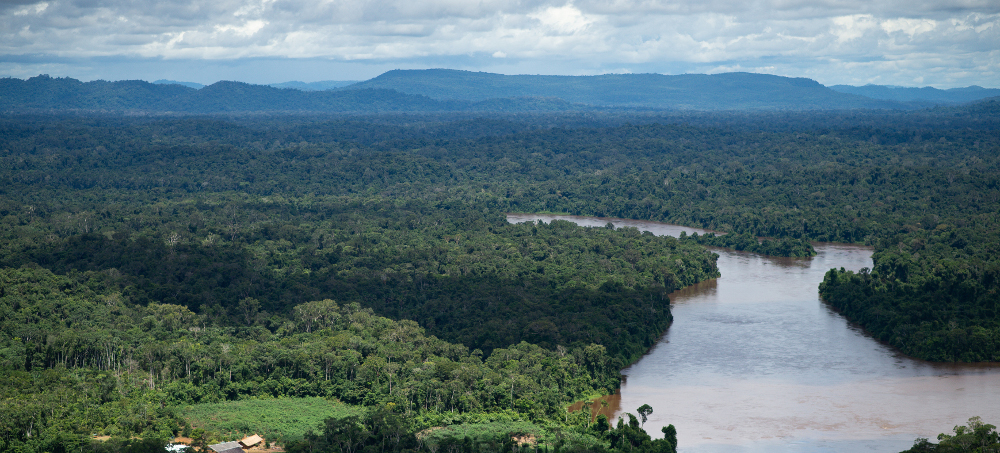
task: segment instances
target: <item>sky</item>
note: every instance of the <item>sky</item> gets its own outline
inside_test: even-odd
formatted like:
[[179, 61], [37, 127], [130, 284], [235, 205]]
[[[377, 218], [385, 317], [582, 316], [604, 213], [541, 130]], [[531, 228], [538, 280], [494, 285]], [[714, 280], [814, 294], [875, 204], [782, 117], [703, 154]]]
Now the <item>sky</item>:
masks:
[[222, 79], [256, 83], [369, 79], [391, 69], [447, 68], [510, 74], [590, 75], [610, 73], [716, 73], [742, 71], [811, 78], [823, 84], [926, 86], [949, 88], [976, 85], [1000, 89], [1000, 0], [320, 0], [0, 0], [0, 77], [28, 78], [40, 74], [84, 80], [166, 79], [210, 84]]

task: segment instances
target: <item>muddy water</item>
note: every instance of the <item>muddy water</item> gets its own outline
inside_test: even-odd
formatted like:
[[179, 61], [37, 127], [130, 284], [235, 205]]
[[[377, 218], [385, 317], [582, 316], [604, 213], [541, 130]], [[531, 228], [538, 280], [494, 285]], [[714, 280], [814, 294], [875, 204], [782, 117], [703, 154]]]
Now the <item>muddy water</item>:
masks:
[[[807, 259], [773, 258], [718, 249], [721, 278], [680, 290], [671, 296], [674, 322], [658, 344], [641, 360], [622, 372], [626, 379], [619, 396], [621, 408], [631, 411], [645, 403], [655, 408], [644, 428], [655, 436], [668, 422], [677, 426], [679, 450], [684, 453], [711, 452], [898, 452], [910, 447], [917, 436], [933, 438], [977, 414], [993, 425], [1000, 423], [1000, 364], [957, 365], [937, 364], [910, 359], [870, 338], [819, 301], [817, 287], [828, 268], [858, 269], [871, 266], [871, 249], [837, 244], [816, 244], [818, 256]], [[611, 220], [618, 226], [633, 226], [659, 234], [675, 235], [699, 230], [648, 222]], [[609, 220], [558, 216], [582, 225], [604, 226]], [[508, 216], [513, 222], [539, 219], [548, 222], [557, 216]]]

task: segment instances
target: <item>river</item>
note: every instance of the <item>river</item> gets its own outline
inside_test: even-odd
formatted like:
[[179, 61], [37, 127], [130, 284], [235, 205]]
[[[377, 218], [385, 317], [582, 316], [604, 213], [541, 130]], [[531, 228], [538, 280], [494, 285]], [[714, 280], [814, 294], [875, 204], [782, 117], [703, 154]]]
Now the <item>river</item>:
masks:
[[[622, 372], [624, 380], [620, 393], [609, 399], [616, 415], [648, 403], [655, 410], [644, 425], [647, 432], [659, 438], [660, 428], [671, 422], [677, 427], [679, 453], [751, 452], [897, 452], [909, 448], [916, 437], [934, 438], [973, 416], [981, 416], [986, 423], [1000, 424], [1000, 364], [939, 364], [911, 359], [876, 341], [820, 301], [817, 288], [827, 270], [834, 267], [855, 270], [871, 266], [871, 249], [862, 246], [814, 243], [818, 255], [811, 258], [776, 258], [715, 248], [722, 277], [686, 288], [671, 294], [673, 324], [655, 346], [639, 361]], [[704, 231], [654, 222], [568, 216], [511, 214], [509, 222], [562, 219], [584, 226], [632, 226], [661, 236]]]

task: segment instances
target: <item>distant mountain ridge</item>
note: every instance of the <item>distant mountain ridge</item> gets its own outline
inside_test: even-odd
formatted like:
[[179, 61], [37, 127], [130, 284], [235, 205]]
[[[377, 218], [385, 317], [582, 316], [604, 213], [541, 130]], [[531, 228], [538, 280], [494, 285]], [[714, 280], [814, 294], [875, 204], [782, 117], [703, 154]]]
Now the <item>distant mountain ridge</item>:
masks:
[[588, 107], [572, 105], [562, 100], [533, 98], [509, 99], [493, 99], [480, 102], [431, 99], [427, 96], [407, 94], [388, 89], [365, 88], [337, 91], [306, 91], [229, 81], [222, 81], [197, 89], [177, 84], [156, 84], [143, 81], [101, 81], [83, 82], [70, 78], [54, 78], [43, 75], [24, 80], [9, 78], [0, 79], [0, 111], [97, 111], [120, 112], [127, 111], [176, 113], [299, 112], [340, 113], [483, 111], [551, 111], [582, 110]]
[[390, 71], [372, 79], [343, 87], [317, 91], [224, 81], [197, 89], [198, 84], [162, 80], [152, 83], [137, 80], [83, 82], [70, 78], [53, 78], [45, 75], [24, 79], [0, 78], [0, 111], [86, 111], [188, 113], [286, 112], [347, 113], [414, 112], [554, 112], [600, 110], [800, 110], [909, 109], [926, 107], [934, 104], [870, 98], [855, 94], [838, 92], [809, 79], [745, 73], [706, 75], [611, 74], [598, 76], [518, 76], [440, 69]]
[[321, 91], [344, 87], [358, 83], [359, 81], [355, 80], [345, 81], [341, 81], [327, 80], [329, 81], [307, 82], [293, 81], [269, 84], [269, 86], [277, 88], [287, 88], [296, 89], [304, 91]]
[[992, 97], [1000, 96], [1000, 89], [973, 86], [961, 88], [955, 88], [944, 90], [931, 87], [900, 87], [868, 84], [863, 86], [834, 85], [829, 88], [839, 92], [864, 96], [869, 98], [905, 102], [915, 102], [913, 101], [956, 103], [970, 102]]
[[171, 84], [180, 85], [192, 88], [199, 89], [203, 88], [205, 85], [199, 83], [193, 82], [176, 81], [174, 80], [160, 79], [153, 82], [153, 84], [164, 85], [169, 85]]
[[[293, 81], [267, 84], [267, 86], [281, 89], [286, 88], [295, 89], [303, 91], [321, 91], [348, 86], [359, 82], [358, 80], [340, 81], [329, 80], [327, 81], [309, 82]], [[204, 88], [206, 85], [200, 83], [180, 81], [164, 79], [160, 79], [152, 82], [153, 84], [164, 85], [173, 84], [185, 86], [197, 89]]]
[[766, 109], [799, 110], [877, 108], [891, 109], [914, 108], [909, 105], [892, 101], [877, 100], [834, 91], [811, 79], [747, 73], [665, 75], [657, 74], [611, 74], [592, 76], [507, 75], [444, 69], [425, 70], [392, 70], [372, 79], [352, 85], [349, 89], [366, 88], [392, 89], [403, 93], [422, 95], [437, 99], [482, 101], [486, 99], [531, 96], [556, 97], [572, 103], [601, 106], [665, 109], [720, 110]]

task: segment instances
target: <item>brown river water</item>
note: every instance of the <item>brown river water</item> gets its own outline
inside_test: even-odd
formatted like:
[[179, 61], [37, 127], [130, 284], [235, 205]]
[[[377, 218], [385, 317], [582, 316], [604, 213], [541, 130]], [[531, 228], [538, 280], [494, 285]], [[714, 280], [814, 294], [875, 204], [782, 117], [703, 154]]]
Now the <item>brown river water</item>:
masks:
[[[939, 364], [912, 359], [873, 339], [820, 301], [817, 288], [827, 269], [843, 267], [852, 271], [871, 266], [871, 248], [842, 244], [814, 243], [818, 255], [811, 258], [776, 258], [715, 248], [722, 277], [679, 290], [671, 295], [673, 325], [641, 360], [622, 371], [624, 380], [620, 393], [607, 398], [616, 416], [648, 403], [654, 410], [644, 429], [657, 438], [661, 427], [671, 423], [677, 427], [680, 453], [723, 452], [897, 452], [909, 448], [916, 437], [934, 438], [977, 415], [987, 423], [1000, 424], [1000, 364]], [[660, 236], [704, 231], [698, 229], [645, 221], [545, 215], [509, 214], [509, 222], [562, 219], [584, 226], [633, 226]]]

